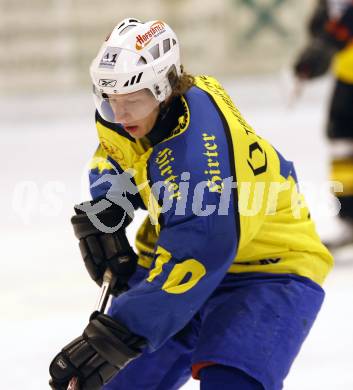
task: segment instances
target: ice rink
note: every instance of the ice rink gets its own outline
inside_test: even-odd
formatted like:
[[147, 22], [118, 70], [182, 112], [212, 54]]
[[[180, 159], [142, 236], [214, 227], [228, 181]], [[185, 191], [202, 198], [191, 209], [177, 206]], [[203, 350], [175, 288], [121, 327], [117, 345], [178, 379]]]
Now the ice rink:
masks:
[[[0, 97], [1, 133], [1, 253], [1, 326], [0, 345], [1, 389], [36, 390], [48, 388], [48, 364], [59, 349], [81, 333], [94, 306], [98, 290], [84, 269], [69, 219], [72, 213], [72, 205], [88, 198], [86, 174], [88, 160], [96, 148], [97, 142], [94, 124], [94, 109], [89, 91], [67, 96], [63, 95], [7, 97]], [[262, 78], [245, 78], [224, 82], [243, 114], [260, 135], [268, 139], [288, 159], [295, 161], [298, 175], [320, 233], [327, 238], [335, 231], [334, 207], [325, 183], [328, 170], [328, 146], [324, 136], [325, 109], [332, 81], [327, 79], [305, 86], [298, 101], [290, 106], [289, 89], [283, 76]], [[351, 263], [338, 264], [326, 282], [327, 299], [315, 325], [285, 383], [284, 390], [353, 390], [353, 252]], [[143, 214], [137, 213], [136, 221], [129, 231], [131, 239]], [[190, 390], [199, 388], [197, 382], [191, 381], [182, 389]]]

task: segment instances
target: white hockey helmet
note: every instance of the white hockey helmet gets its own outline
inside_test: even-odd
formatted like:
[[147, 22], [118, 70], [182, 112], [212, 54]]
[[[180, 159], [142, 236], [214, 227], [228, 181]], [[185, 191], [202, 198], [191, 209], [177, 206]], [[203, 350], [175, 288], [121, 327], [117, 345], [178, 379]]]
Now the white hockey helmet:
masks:
[[[116, 106], [120, 104], [123, 110], [130, 110], [135, 119], [140, 119], [146, 116], [156, 107], [171, 95], [173, 85], [181, 74], [179, 43], [176, 35], [166, 23], [160, 20], [143, 22], [133, 18], [127, 18], [118, 24], [107, 38], [100, 49], [97, 56], [93, 61], [90, 68], [90, 74], [93, 82], [95, 103], [99, 113], [106, 120], [113, 123], [119, 123], [119, 117], [116, 112]], [[134, 104], [130, 105], [131, 97], [141, 97], [137, 92], [147, 93], [150, 98], [147, 102], [142, 100], [138, 104], [138, 99], [134, 99]], [[124, 96], [129, 97], [130, 100], [125, 101]], [[114, 104], [115, 108], [113, 113]]]

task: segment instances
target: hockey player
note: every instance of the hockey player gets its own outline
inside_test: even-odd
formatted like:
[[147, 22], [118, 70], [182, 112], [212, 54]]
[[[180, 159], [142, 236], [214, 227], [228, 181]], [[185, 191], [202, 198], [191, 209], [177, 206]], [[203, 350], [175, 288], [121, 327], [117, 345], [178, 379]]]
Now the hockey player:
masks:
[[[72, 221], [86, 266], [92, 278], [99, 284], [108, 266], [117, 278], [113, 288], [117, 297], [113, 299], [109, 314], [93, 313], [82, 335], [63, 348], [50, 364], [51, 385], [53, 389], [65, 389], [72, 377], [79, 377], [80, 389], [91, 390], [102, 388], [109, 390], [176, 390], [192, 376], [199, 379], [203, 390], [230, 389], [279, 390], [320, 309], [325, 294], [321, 286], [332, 265], [332, 257], [320, 241], [303, 198], [298, 191], [294, 166], [249, 126], [217, 80], [208, 76], [190, 76], [181, 67], [177, 36], [164, 21], [141, 22], [135, 19], [125, 19], [114, 28], [91, 65], [99, 146], [92, 162], [90, 177], [93, 201], [75, 206], [76, 213]], [[147, 208], [149, 215], [137, 234], [137, 259], [127, 240], [125, 230], [133, 214], [133, 208]]]
[[332, 151], [331, 170], [331, 180], [343, 183], [343, 192], [338, 194], [341, 205], [339, 214], [342, 230], [326, 244], [333, 248], [339, 247], [348, 243], [353, 243], [353, 109], [353, 0], [319, 0], [309, 24], [310, 40], [307, 46], [300, 54], [295, 64], [294, 71], [298, 78], [306, 80], [321, 76], [326, 73], [332, 63], [333, 71], [336, 79], [335, 86], [331, 100], [327, 129], [327, 135], [330, 141]]

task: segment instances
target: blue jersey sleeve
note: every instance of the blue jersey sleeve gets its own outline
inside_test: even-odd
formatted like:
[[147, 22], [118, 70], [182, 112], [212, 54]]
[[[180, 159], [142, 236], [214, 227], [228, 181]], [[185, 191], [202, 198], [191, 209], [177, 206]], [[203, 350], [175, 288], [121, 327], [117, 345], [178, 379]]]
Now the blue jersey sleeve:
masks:
[[156, 349], [186, 325], [220, 283], [235, 258], [238, 242], [237, 216], [235, 196], [233, 189], [227, 198], [228, 205], [220, 207], [226, 189], [222, 186], [222, 180], [232, 176], [231, 152], [221, 120], [216, 113], [209, 113], [205, 130], [200, 132], [196, 128], [191, 138], [182, 136], [161, 144], [151, 156], [149, 170], [151, 179], [155, 183], [163, 181], [165, 190], [155, 195], [161, 203], [161, 199], [173, 201], [171, 207], [169, 202], [164, 202], [165, 209], [161, 216], [161, 229], [155, 252], [155, 263], [147, 278], [113, 301], [110, 314], [125, 324], [132, 331], [146, 338], [151, 349]]

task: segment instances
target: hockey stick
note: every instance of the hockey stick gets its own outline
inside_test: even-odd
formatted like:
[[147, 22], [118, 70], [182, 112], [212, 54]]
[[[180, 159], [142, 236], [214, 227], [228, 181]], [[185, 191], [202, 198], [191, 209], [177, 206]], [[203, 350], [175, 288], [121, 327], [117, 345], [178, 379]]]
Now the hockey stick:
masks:
[[[104, 274], [103, 278], [103, 282], [100, 291], [99, 299], [98, 299], [95, 310], [100, 311], [98, 312], [104, 313], [110, 296], [110, 287], [113, 277], [111, 270], [107, 268]], [[73, 377], [70, 381], [68, 385], [67, 390], [79, 390], [79, 382], [77, 377]]]
[[305, 82], [303, 79], [300, 79], [295, 76], [292, 70], [285, 68], [283, 68], [280, 73], [280, 81], [281, 91], [283, 91], [285, 106], [289, 109], [293, 109], [298, 102], [300, 98], [303, 94]]
[[302, 96], [303, 92], [304, 81], [301, 79], [296, 78], [293, 85], [292, 90], [289, 96], [288, 103], [288, 108], [293, 108], [294, 106], [298, 101], [301, 96]]

